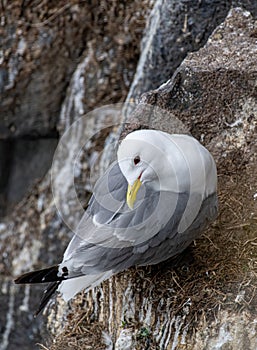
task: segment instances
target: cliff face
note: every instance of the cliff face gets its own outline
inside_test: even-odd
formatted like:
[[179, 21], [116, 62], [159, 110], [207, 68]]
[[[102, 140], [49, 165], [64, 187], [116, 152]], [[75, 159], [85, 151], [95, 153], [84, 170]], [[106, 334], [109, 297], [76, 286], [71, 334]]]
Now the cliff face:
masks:
[[[4, 215], [26, 195], [26, 188], [31, 187], [35, 179], [42, 178], [50, 167], [57, 140], [69, 122], [68, 117], [60, 118], [61, 109], [74, 71], [87, 55], [89, 62], [85, 73], [85, 82], [88, 86], [86, 99], [82, 113], [102, 104], [123, 101], [130, 86], [139, 56], [139, 43], [145, 23], [145, 19], [149, 10], [147, 0], [139, 5], [132, 1], [128, 2], [113, 1], [109, 2], [97, 1], [88, 2], [76, 0], [68, 2], [62, 0], [57, 2], [17, 1], [1, 2], [0, 9], [1, 22], [0, 27], [0, 109], [1, 113], [0, 134], [0, 166], [2, 175], [0, 181], [0, 216]], [[79, 91], [71, 91], [73, 95]], [[81, 80], [84, 76], [76, 78]]]
[[[169, 79], [188, 51], [197, 50], [204, 44], [210, 34], [225, 17], [229, 9], [228, 2], [217, 1], [213, 6], [195, 1], [156, 2], [142, 43], [140, 60], [134, 80], [131, 84], [139, 54], [139, 43], [150, 6], [148, 2], [91, 2], [75, 1], [68, 3], [20, 3], [15, 1], [9, 4], [1, 3], [1, 12], [4, 53], [0, 70], [1, 116], [1, 170], [6, 169], [2, 182], [4, 206], [16, 187], [22, 190], [21, 196], [12, 200], [12, 213], [3, 219], [0, 227], [1, 281], [0, 301], [2, 306], [0, 318], [2, 333], [0, 349], [34, 348], [37, 340], [53, 349], [77, 348], [88, 349], [106, 348], [99, 343], [104, 330], [106, 347], [118, 349], [179, 349], [187, 346], [193, 349], [256, 349], [256, 297], [255, 235], [256, 227], [256, 91], [256, 23], [248, 12], [238, 9], [231, 11], [224, 23], [217, 27], [203, 48], [187, 56], [170, 81]], [[53, 264], [59, 260], [71, 234], [57, 213], [51, 191], [50, 173], [26, 194], [25, 181], [20, 179], [25, 169], [39, 168], [39, 172], [27, 171], [25, 179], [30, 184], [47, 171], [59, 135], [63, 135], [72, 123], [95, 107], [124, 100], [127, 96], [134, 99], [150, 89], [156, 89], [143, 95], [132, 116], [126, 117], [131, 123], [130, 130], [146, 123], [153, 127], [174, 131], [182, 125], [180, 130], [190, 132], [208, 147], [218, 164], [219, 180], [220, 216], [216, 222], [177, 262], [148, 268], [133, 269], [114, 277], [87, 295], [80, 294], [69, 307], [59, 300], [57, 304], [52, 303], [45, 316], [33, 321], [32, 315], [40, 298], [40, 287], [16, 287], [11, 283], [13, 276], [31, 269]], [[121, 108], [112, 107], [109, 112], [105, 109], [87, 115], [80, 127], [71, 129], [68, 142], [61, 152], [57, 166], [59, 190], [54, 200], [61, 205], [61, 213], [69, 213], [64, 219], [67, 226], [74, 228], [80, 217], [82, 207], [76, 205], [72, 196], [73, 182], [66, 174], [81, 141], [91, 139], [78, 158], [75, 180], [76, 190], [84, 206], [90, 191], [90, 163], [106, 144], [100, 164], [102, 168], [114, 155], [108, 148], [117, 130], [109, 127], [122, 123]], [[167, 110], [166, 118], [158, 119], [158, 114], [144, 107], [144, 103]], [[46, 341], [49, 331], [54, 335], [54, 342]], [[253, 15], [257, 13], [256, 6], [250, 4]], [[103, 132], [92, 139], [93, 134], [104, 128]], [[47, 319], [48, 331], [42, 328]], [[14, 205], [24, 195], [24, 200]]]
[[[257, 344], [255, 335], [256, 313], [256, 268], [255, 264], [256, 250], [255, 240], [256, 224], [256, 155], [257, 114], [256, 104], [256, 23], [249, 12], [237, 8], [230, 11], [225, 21], [215, 29], [204, 47], [198, 51], [187, 56], [171, 79], [157, 89], [144, 94], [130, 116], [125, 115], [125, 120], [128, 124], [123, 129], [123, 135], [127, 132], [145, 125], [171, 132], [190, 132], [204, 144], [214, 155], [218, 168], [219, 186], [220, 214], [215, 223], [186, 251], [177, 260], [146, 268], [136, 268], [115, 276], [87, 295], [82, 294], [71, 303], [71, 311], [65, 310], [62, 302], [57, 309], [59, 320], [51, 314], [49, 318], [49, 328], [56, 327], [58, 335], [50, 349], [58, 349], [68, 343], [81, 349], [92, 348], [105, 348], [99, 341], [99, 335], [104, 332], [104, 341], [110, 348], [121, 349], [180, 349], [184, 348], [197, 349], [255, 349]], [[66, 312], [70, 318], [65, 331], [60, 331], [59, 325]], [[166, 112], [161, 114], [160, 109]]]
[[[33, 313], [39, 301], [42, 288], [20, 288], [13, 285], [13, 276], [32, 268], [39, 268], [59, 261], [72, 234], [59, 217], [52, 195], [50, 169], [55, 149], [60, 135], [68, 128], [72, 121], [98, 105], [125, 100], [138, 62], [140, 41], [150, 7], [147, 1], [133, 2], [74, 1], [63, 1], [2, 1], [0, 5], [0, 97], [0, 207], [1, 223], [0, 228], [1, 276], [0, 301], [1, 305], [0, 322], [0, 349], [34, 349], [37, 343], [46, 338], [44, 331], [46, 321], [45, 317], [33, 318]], [[70, 211], [70, 217], [77, 223], [79, 213], [74, 206]], [[88, 199], [88, 192], [78, 183], [84, 202]], [[84, 82], [87, 86], [85, 96], [80, 90]], [[71, 185], [64, 177], [65, 189], [69, 189]], [[78, 134], [74, 133], [72, 141], [76, 140]]]

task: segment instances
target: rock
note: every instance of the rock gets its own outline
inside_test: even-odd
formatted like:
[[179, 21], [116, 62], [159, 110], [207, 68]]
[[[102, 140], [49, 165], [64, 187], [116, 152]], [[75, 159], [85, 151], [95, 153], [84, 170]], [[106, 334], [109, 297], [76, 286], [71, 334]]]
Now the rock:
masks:
[[[29, 184], [34, 183], [39, 175], [43, 175], [50, 166], [49, 159], [54, 151], [57, 142], [53, 142], [51, 149], [49, 143], [45, 148], [45, 155], [39, 147], [35, 147], [33, 159], [41, 159], [42, 172], [27, 171], [26, 177], [19, 177], [19, 182], [12, 180], [18, 174], [24, 173], [24, 163], [27, 169], [36, 169], [34, 162], [16, 162], [18, 156], [28, 160], [29, 156], [23, 147], [10, 146], [19, 144], [24, 145], [26, 141], [30, 144], [39, 139], [42, 146], [44, 139], [58, 139], [69, 123], [98, 105], [124, 100], [133, 77], [139, 54], [139, 43], [149, 9], [148, 0], [142, 1], [140, 5], [132, 2], [130, 6], [126, 6], [125, 2], [108, 2], [104, 5], [100, 2], [89, 3], [77, 1], [69, 4], [62, 0], [55, 4], [37, 4], [32, 8], [16, 0], [2, 6], [0, 29], [0, 112], [1, 116], [0, 131], [0, 168], [1, 176], [0, 213], [2, 217], [6, 212], [6, 208], [15, 203], [21, 198], [16, 191], [15, 182], [22, 190], [21, 195], [29, 192]], [[67, 93], [76, 96], [76, 104], [81, 98], [81, 108], [74, 111], [61, 108]], [[78, 73], [74, 77], [76, 84], [70, 84], [74, 91], [66, 92], [74, 70]], [[15, 165], [16, 175], [11, 174], [13, 162]], [[20, 149], [19, 153], [15, 154], [15, 149]], [[7, 183], [10, 174], [11, 183]], [[63, 117], [64, 112], [70, 114]], [[124, 22], [123, 18], [131, 19]], [[114, 13], [120, 13], [118, 18]]]
[[[252, 350], [256, 348], [255, 326], [257, 318], [256, 311], [257, 300], [255, 291], [256, 279], [255, 273], [257, 212], [256, 191], [256, 134], [257, 128], [256, 89], [256, 62], [254, 58], [256, 51], [255, 35], [257, 23], [248, 12], [240, 8], [235, 8], [230, 11], [226, 19], [212, 34], [204, 47], [197, 52], [189, 54], [172, 78], [157, 89], [143, 95], [131, 118], [126, 119], [131, 125], [125, 127], [125, 133], [143, 124], [160, 125], [156, 117], [156, 108], [166, 109], [168, 114], [162, 127], [174, 129], [174, 120], [184, 124], [184, 128], [189, 131], [204, 144], [213, 154], [218, 165], [219, 183], [220, 213], [216, 222], [187, 250], [177, 260], [150, 267], [131, 269], [112, 278], [85, 296], [81, 295], [72, 302], [73, 311], [69, 314], [70, 323], [58, 336], [50, 349], [54, 350], [69, 343], [72, 319], [81, 319], [80, 330], [73, 329], [72, 340], [78, 342], [81, 329], [89, 326], [105, 332], [118, 349], [127, 338], [131, 349], [176, 349], [187, 347], [194, 349], [243, 349]], [[83, 338], [85, 344], [95, 347], [96, 339], [85, 332]], [[150, 105], [147, 115], [142, 115], [146, 104]], [[87, 348], [80, 344], [81, 349]]]
[[[0, 319], [1, 327], [0, 349], [11, 349], [21, 347], [21, 349], [28, 349], [41, 340], [44, 333], [44, 323], [41, 316], [34, 320], [33, 314], [36, 309], [41, 297], [42, 286], [35, 286], [35, 289], [30, 286], [22, 287], [14, 285], [13, 281], [14, 277], [23, 272], [25, 268], [31, 269], [32, 266], [36, 268], [41, 266], [47, 262], [51, 264], [62, 255], [61, 250], [68, 241], [67, 236], [67, 229], [61, 223], [56, 213], [52, 200], [50, 186], [50, 176], [48, 176], [47, 181], [43, 182], [34, 189], [30, 195], [24, 198], [8, 217], [1, 223], [0, 248], [0, 252], [2, 257], [1, 264], [1, 280], [0, 301], [2, 306]], [[55, 242], [56, 236], [60, 240], [58, 244], [59, 249], [56, 249]], [[54, 235], [52, 231], [57, 231]]]
[[29, 191], [38, 181], [42, 179], [49, 169], [51, 165], [53, 156], [57, 143], [57, 139], [53, 138], [47, 139], [49, 138], [30, 139], [19, 138], [15, 139], [0, 140], [0, 169], [1, 173], [0, 186], [0, 218], [2, 218], [10, 213], [17, 204], [26, 196]]
[[[256, 248], [255, 244], [256, 220], [256, 150], [255, 146], [256, 122], [255, 85], [252, 80], [256, 70], [256, 62], [247, 63], [255, 51], [255, 31], [256, 23], [248, 13], [240, 9], [232, 10], [223, 24], [217, 28], [203, 49], [188, 56], [172, 79], [158, 89], [144, 95], [131, 120], [140, 126], [145, 103], [149, 104], [147, 117], [153, 126], [164, 128], [181, 128], [180, 132], [190, 132], [204, 143], [214, 155], [218, 165], [219, 177], [220, 215], [216, 223], [175, 262], [166, 262], [157, 266], [133, 269], [115, 276], [86, 295], [82, 293], [69, 305], [61, 301], [53, 302], [45, 312], [46, 317], [32, 321], [32, 315], [40, 298], [39, 287], [34, 288], [13, 286], [10, 277], [27, 270], [53, 264], [61, 259], [62, 252], [72, 234], [57, 214], [51, 192], [50, 173], [31, 191], [0, 226], [1, 276], [2, 285], [0, 299], [4, 311], [0, 318], [3, 335], [0, 339], [0, 349], [29, 348], [39, 341], [53, 350], [73, 348], [82, 349], [103, 349], [104, 345], [122, 347], [127, 338], [134, 349], [181, 348], [186, 346], [198, 349], [208, 349], [229, 347], [233, 350], [242, 347], [247, 350], [256, 349], [254, 334], [256, 319], [255, 272]], [[109, 66], [108, 56], [122, 60], [123, 50], [129, 42], [129, 33], [113, 35], [113, 41], [118, 45], [123, 45], [117, 55], [111, 55], [111, 49], [104, 55], [108, 45], [99, 49], [95, 69], [92, 68], [95, 45], [90, 52], [90, 44], [97, 45], [106, 26], [94, 27], [93, 35], [100, 33], [95, 42], [91, 36], [83, 49], [83, 54], [73, 76], [58, 125], [61, 133], [67, 131], [70, 125], [96, 103], [108, 100], [113, 71]], [[108, 148], [113, 129], [105, 127], [105, 132], [95, 137], [78, 158], [75, 182], [81, 198], [85, 198], [90, 187], [89, 175], [90, 165], [107, 139]], [[91, 137], [90, 132], [109, 123], [120, 123], [120, 114], [101, 114], [91, 114], [90, 122], [71, 130], [70, 139], [59, 155], [67, 155], [69, 160], [73, 160], [72, 153], [82, 138], [84, 128], [86, 137]], [[68, 193], [71, 187], [70, 177], [65, 180], [65, 170], [71, 166], [59, 158], [60, 182], [60, 191], [64, 188]], [[72, 197], [67, 197], [69, 214], [67, 223], [73, 228], [80, 216]], [[122, 85], [122, 89], [112, 93], [111, 101], [116, 102], [127, 94], [130, 82]], [[114, 21], [107, 26], [110, 39], [111, 32], [123, 26], [125, 21], [116, 16], [118, 24]], [[112, 4], [102, 3], [112, 13], [125, 11], [123, 4], [113, 9]], [[51, 345], [42, 325], [48, 320], [48, 331], [54, 335], [54, 341]], [[156, 107], [167, 110], [165, 121], [156, 117]], [[136, 41], [132, 40], [125, 65], [130, 62]], [[40, 18], [55, 19], [57, 13], [53, 10], [53, 18], [46, 10]], [[103, 85], [98, 98], [98, 77], [104, 78]], [[126, 77], [132, 77], [134, 67], [132, 63]], [[30, 20], [32, 15], [29, 9], [22, 10]], [[69, 5], [64, 4], [63, 13], [69, 12]], [[99, 19], [106, 10], [99, 7], [99, 14]], [[24, 42], [19, 45], [20, 52], [24, 51]], [[137, 18], [142, 30], [141, 14]], [[115, 81], [119, 86], [120, 80], [117, 74]], [[105, 166], [100, 164], [96, 171]], [[7, 79], [5, 72], [1, 76]], [[39, 50], [35, 56], [40, 57]]]
[[[94, 42], [94, 69], [100, 60], [105, 67], [105, 76], [109, 75], [108, 56], [113, 64], [113, 70], [120, 74], [120, 82], [116, 85], [113, 80], [112, 84], [118, 100], [120, 96], [120, 87], [124, 85], [128, 87], [132, 78], [131, 69], [136, 64], [138, 52], [137, 46], [144, 26], [144, 16], [148, 12], [147, 1], [143, 1], [138, 12], [133, 2], [127, 9], [124, 3], [109, 2], [102, 6], [100, 2], [90, 3], [76, 1], [68, 4], [63, 0], [57, 3], [38, 4], [32, 7], [16, 1], [3, 5], [4, 12], [1, 16], [2, 23], [0, 36], [4, 39], [1, 44], [0, 58], [1, 62], [0, 79], [0, 106], [1, 114], [0, 139], [21, 136], [52, 136], [57, 134], [56, 126], [67, 86], [81, 56], [88, 44]], [[102, 93], [95, 94], [96, 101], [102, 97], [107, 86], [100, 85]], [[123, 19], [127, 12], [134, 12], [124, 26]], [[124, 64], [116, 66], [114, 55], [120, 56], [120, 59]], [[115, 12], [119, 13], [119, 18], [113, 16]], [[125, 49], [126, 56], [121, 57]], [[132, 32], [132, 27], [138, 29]], [[123, 39], [118, 40], [119, 34]]]
[[[126, 101], [136, 100], [140, 97], [142, 93], [157, 88], [171, 78], [173, 74], [186, 56], [188, 52], [196, 51], [205, 44], [212, 31], [224, 20], [232, 4], [235, 6], [238, 1], [216, 1], [214, 6], [213, 1], [206, 0], [204, 1], [193, 1], [181, 0], [171, 1], [157, 0], [150, 16], [141, 45], [141, 54], [136, 73]], [[253, 15], [257, 16], [257, 5], [246, 1], [240, 1], [240, 6], [243, 6], [250, 11]]]
[[[243, 147], [247, 147], [254, 150], [254, 129], [252, 125], [254, 118], [254, 105], [255, 87], [254, 83], [256, 78], [256, 63], [254, 56], [256, 52], [255, 41], [255, 23], [249, 12], [235, 9], [228, 16], [227, 20], [217, 28], [209, 39], [205, 47], [194, 53], [188, 55], [172, 79], [158, 89], [142, 96], [141, 103], [155, 105], [161, 108], [170, 110], [178, 119], [182, 121], [192, 134], [203, 142], [208, 143], [213, 139], [224, 135], [233, 134], [235, 129], [241, 136], [237, 141], [237, 150], [246, 153], [244, 157], [248, 157], [248, 153]], [[207, 81], [206, 77], [207, 73], [211, 79]], [[225, 152], [234, 151], [233, 147]], [[245, 55], [246, 49], [249, 57]], [[235, 33], [234, 28], [239, 28]], [[237, 13], [241, 15], [232, 16]], [[241, 92], [245, 89], [244, 94]]]
[[[61, 134], [68, 130], [71, 123], [81, 117], [81, 104], [84, 113], [102, 102], [115, 102], [125, 99], [136, 67], [139, 51], [139, 44], [148, 11], [148, 1], [132, 2], [129, 6], [124, 2], [96, 2], [92, 4], [76, 1], [71, 4], [61, 1], [57, 4], [41, 3], [31, 7], [14, 1], [9, 4], [0, 4], [0, 11], [5, 6], [5, 14], [0, 13], [2, 27], [0, 29], [4, 41], [5, 57], [0, 72], [0, 107], [2, 116], [0, 138], [0, 168], [1, 174], [0, 187], [5, 207], [8, 196], [14, 200], [19, 200], [7, 217], [3, 218], [0, 224], [1, 281], [0, 298], [2, 309], [0, 320], [0, 350], [19, 348], [24, 349], [34, 348], [36, 343], [45, 342], [49, 335], [46, 330], [46, 317], [40, 316], [35, 320], [33, 316], [42, 294], [42, 286], [30, 287], [14, 286], [13, 278], [22, 272], [54, 264], [62, 259], [63, 252], [73, 234], [59, 217], [52, 194], [50, 171], [27, 192], [27, 186], [50, 167], [49, 161], [56, 145], [57, 131]], [[91, 146], [87, 145], [83, 157], [78, 157], [75, 180], [76, 190], [85, 205], [88, 199], [88, 192], [84, 181], [90, 167], [85, 162], [93, 158], [103, 145], [109, 133], [105, 132], [100, 139], [91, 140]], [[60, 154], [72, 159], [73, 144], [97, 131], [102, 125], [120, 123], [119, 114], [105, 116], [104, 111], [99, 116], [98, 122], [92, 116], [81, 124], [82, 130], [72, 130], [70, 140]], [[60, 163], [58, 180], [67, 191], [74, 188], [73, 183], [74, 177], [65, 179], [65, 171], [71, 167], [59, 158]], [[66, 197], [65, 203], [69, 210], [70, 226], [75, 226], [80, 217], [80, 212], [73, 201], [74, 197]], [[68, 306], [62, 308], [58, 318], [53, 311], [53, 319], [61, 321], [68, 311]], [[92, 66], [86, 66], [85, 84], [82, 84], [81, 67], [88, 61]], [[68, 83], [74, 71], [74, 76], [67, 90]], [[80, 104], [71, 107], [74, 99]], [[76, 87], [83, 89], [80, 94]], [[9, 70], [10, 60], [13, 65]], [[80, 80], [80, 86], [76, 80]]]
[[57, 145], [57, 139], [44, 139], [32, 140], [18, 139], [12, 142], [12, 147], [11, 147], [13, 156], [11, 162], [11, 171], [8, 180], [8, 186], [7, 201], [12, 208], [16, 203], [20, 202], [34, 183], [30, 183], [31, 179], [36, 179], [37, 181], [43, 178], [51, 165], [54, 152]]
[[257, 319], [252, 317], [254, 316], [250, 313], [245, 310], [241, 312], [236, 314], [223, 311], [218, 314], [218, 319], [214, 321], [207, 325], [203, 319], [200, 325], [201, 327], [201, 332], [197, 332], [192, 347], [194, 350], [207, 348], [205, 349], [254, 349], [257, 347], [256, 330], [256, 323]]

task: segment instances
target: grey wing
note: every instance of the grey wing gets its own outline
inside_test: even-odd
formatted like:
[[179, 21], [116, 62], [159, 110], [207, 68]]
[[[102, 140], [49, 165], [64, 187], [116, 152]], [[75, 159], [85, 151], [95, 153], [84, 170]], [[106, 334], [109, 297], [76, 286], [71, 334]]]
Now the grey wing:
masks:
[[[161, 231], [167, 231], [163, 236], [167, 238], [160, 242], [158, 246], [154, 246], [154, 238], [150, 244], [147, 254], [151, 259], [143, 258], [146, 260], [138, 264], [142, 266], [150, 264], [156, 264], [161, 262], [174, 256], [179, 254], [189, 246], [192, 242], [194, 240], [199, 237], [208, 224], [212, 221], [217, 217], [218, 209], [218, 203], [217, 194], [213, 193], [204, 200], [197, 215], [191, 224], [182, 232], [177, 231], [176, 233], [171, 235], [166, 233], [170, 231], [171, 227], [170, 223], [166, 224], [168, 225]], [[162, 232], [158, 233], [162, 234]]]
[[183, 245], [191, 243], [195, 236], [178, 233], [178, 226], [188, 203], [189, 193], [155, 192], [145, 185], [139, 190], [136, 209], [130, 210], [126, 204], [127, 182], [117, 164], [108, 170], [104, 176], [97, 183], [88, 208], [79, 225], [76, 233], [65, 253], [62, 266], [66, 265], [73, 277], [84, 274], [94, 274], [110, 270], [114, 272], [120, 271], [134, 265], [152, 264], [166, 259], [180, 252], [181, 239], [186, 241]]

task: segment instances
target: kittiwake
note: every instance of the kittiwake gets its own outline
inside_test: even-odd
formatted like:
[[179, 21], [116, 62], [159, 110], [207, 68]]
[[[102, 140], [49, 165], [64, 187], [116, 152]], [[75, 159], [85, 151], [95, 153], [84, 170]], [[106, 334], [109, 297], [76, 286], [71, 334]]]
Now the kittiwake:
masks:
[[218, 210], [217, 191], [217, 173], [214, 159], [207, 149], [191, 136], [182, 134], [170, 134], [156, 130], [137, 130], [127, 135], [118, 148], [117, 159], [97, 181], [87, 208], [77, 228], [75, 233], [64, 254], [62, 262], [57, 265], [44, 269], [23, 274], [14, 281], [19, 284], [28, 283], [50, 283], [45, 290], [38, 312], [44, 307], [55, 291], [59, 291], [66, 302], [82, 290], [88, 291], [113, 275], [131, 267], [155, 264], [168, 259], [182, 252], [201, 232], [206, 227], [207, 223], [215, 219]]

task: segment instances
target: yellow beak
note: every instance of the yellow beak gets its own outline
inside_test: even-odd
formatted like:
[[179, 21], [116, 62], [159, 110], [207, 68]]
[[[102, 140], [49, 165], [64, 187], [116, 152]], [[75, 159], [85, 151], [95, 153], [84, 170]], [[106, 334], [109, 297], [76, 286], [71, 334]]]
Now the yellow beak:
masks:
[[128, 185], [127, 194], [127, 195], [126, 199], [128, 207], [132, 210], [134, 206], [134, 204], [136, 200], [137, 193], [142, 183], [138, 178], [134, 183], [133, 185]]

